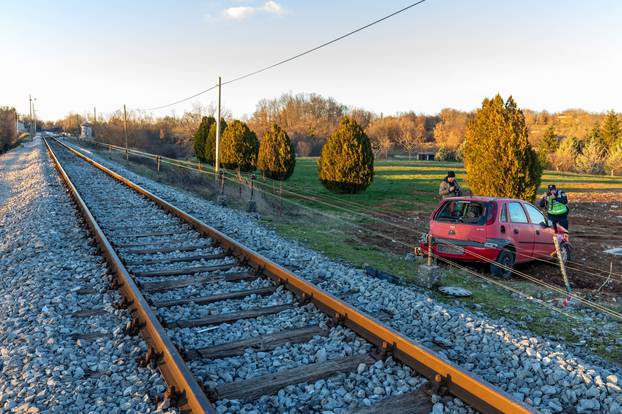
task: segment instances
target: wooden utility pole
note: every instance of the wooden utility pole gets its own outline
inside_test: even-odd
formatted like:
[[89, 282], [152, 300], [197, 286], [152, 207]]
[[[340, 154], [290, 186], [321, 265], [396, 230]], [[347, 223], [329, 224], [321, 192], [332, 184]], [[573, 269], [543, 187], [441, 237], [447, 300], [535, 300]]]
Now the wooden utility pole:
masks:
[[220, 141], [221, 119], [221, 78], [219, 75], [218, 82], [218, 97], [217, 104], [216, 131], [215, 154], [215, 161], [214, 165], [215, 169], [215, 173], [218, 173], [220, 168], [220, 161], [219, 157], [220, 153]]
[[123, 107], [124, 113], [124, 134], [125, 138], [126, 160], [130, 161], [129, 160], [128, 147], [128, 142], [127, 123], [127, 115], [126, 106], [124, 103]]

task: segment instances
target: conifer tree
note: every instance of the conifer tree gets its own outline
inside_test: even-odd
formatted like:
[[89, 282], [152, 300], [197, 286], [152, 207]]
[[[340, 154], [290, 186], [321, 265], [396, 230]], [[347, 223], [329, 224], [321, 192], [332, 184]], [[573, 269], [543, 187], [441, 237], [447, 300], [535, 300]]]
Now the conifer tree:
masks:
[[341, 121], [335, 132], [329, 138], [322, 148], [318, 166], [319, 177], [322, 183], [328, 190], [339, 193], [355, 193], [363, 191], [370, 185], [373, 179], [373, 165], [374, 159], [370, 142], [367, 136], [355, 121], [346, 116]]
[[622, 129], [618, 115], [612, 110], [608, 112], [605, 118], [601, 127], [601, 132], [602, 138], [608, 150], [617, 144], [622, 140]]
[[213, 118], [209, 117], [203, 117], [199, 126], [197, 130], [194, 135], [194, 149], [195, 155], [198, 160], [202, 162], [206, 162], [205, 155], [205, 147], [208, 134]]
[[[205, 159], [208, 164], [215, 165], [216, 138], [216, 130], [217, 128], [216, 121], [213, 117], [213, 122], [210, 127], [207, 137], [204, 153]], [[220, 127], [221, 131], [220, 135], [222, 140], [223, 133], [227, 126], [225, 120], [221, 117]]]
[[512, 97], [505, 101], [498, 95], [491, 99], [486, 98], [467, 127], [464, 160], [470, 188], [475, 194], [485, 196], [508, 197], [533, 201], [536, 197], [541, 178], [542, 168], [536, 152], [529, 143], [527, 129], [523, 113], [517, 106]]
[[273, 124], [271, 129], [265, 133], [260, 143], [257, 161], [257, 167], [266, 177], [277, 180], [283, 181], [288, 179], [293, 173], [296, 161], [293, 147], [287, 133], [276, 124]]
[[609, 147], [601, 131], [600, 124], [596, 123], [591, 131], [587, 135], [584, 141], [584, 145], [594, 142], [602, 151], [607, 152]]
[[249, 129], [246, 123], [235, 119], [224, 131], [221, 137], [220, 155], [221, 159], [221, 163], [225, 168], [238, 170], [238, 173], [251, 171], [255, 170], [259, 143], [255, 133]]
[[543, 167], [549, 164], [549, 159], [551, 154], [555, 152], [558, 146], [557, 135], [555, 131], [555, 128], [552, 124], [545, 132], [539, 145], [537, 150], [540, 161]]

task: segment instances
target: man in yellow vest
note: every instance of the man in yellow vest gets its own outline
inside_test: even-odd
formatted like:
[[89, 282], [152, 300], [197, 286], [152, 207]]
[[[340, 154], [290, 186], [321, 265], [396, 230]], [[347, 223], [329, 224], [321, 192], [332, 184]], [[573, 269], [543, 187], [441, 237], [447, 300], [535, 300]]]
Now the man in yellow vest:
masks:
[[557, 189], [555, 184], [549, 185], [546, 193], [539, 203], [540, 207], [545, 208], [547, 212], [548, 217], [553, 223], [555, 225], [559, 224], [567, 230], [569, 229], [568, 218], [568, 202], [566, 194], [562, 191]]

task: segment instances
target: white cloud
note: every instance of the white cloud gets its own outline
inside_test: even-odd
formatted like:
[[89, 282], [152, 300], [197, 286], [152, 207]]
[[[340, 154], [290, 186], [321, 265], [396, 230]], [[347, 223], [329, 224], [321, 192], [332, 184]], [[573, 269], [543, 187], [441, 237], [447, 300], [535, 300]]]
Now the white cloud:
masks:
[[223, 16], [228, 19], [239, 20], [245, 19], [247, 17], [255, 13], [257, 10], [256, 8], [247, 6], [240, 6], [236, 7], [231, 7], [223, 10]]
[[284, 11], [281, 5], [274, 1], [271, 0], [266, 2], [262, 7], [261, 5], [261, 9], [266, 12], [280, 15], [284, 13]]
[[254, 7], [252, 6], [239, 6], [227, 8], [222, 11], [223, 18], [234, 20], [241, 20], [245, 19], [258, 12], [262, 12], [270, 14], [282, 15], [284, 11], [283, 7], [275, 1], [269, 0], [262, 5]]

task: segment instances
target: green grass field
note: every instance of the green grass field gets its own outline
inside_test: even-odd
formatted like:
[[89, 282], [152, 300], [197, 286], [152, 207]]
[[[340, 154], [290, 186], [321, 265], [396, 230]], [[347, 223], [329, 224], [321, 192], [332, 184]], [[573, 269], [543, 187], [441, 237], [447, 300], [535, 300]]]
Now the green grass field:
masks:
[[[366, 191], [359, 194], [335, 195], [326, 190], [319, 181], [316, 166], [317, 158], [298, 158], [294, 175], [287, 181], [287, 186], [312, 194], [339, 198], [369, 207], [389, 206], [393, 210], [411, 209], [415, 206], [430, 207], [437, 203], [436, 195], [440, 181], [444, 178], [448, 170], [456, 171], [457, 178], [463, 189], [468, 189], [468, 184], [462, 163], [397, 160], [384, 160], [376, 161], [374, 168], [375, 173], [374, 181]], [[543, 191], [549, 183], [554, 183], [568, 192], [581, 193], [596, 191], [622, 191], [622, 177], [597, 176], [551, 171], [546, 171], [542, 178], [541, 190]]]

